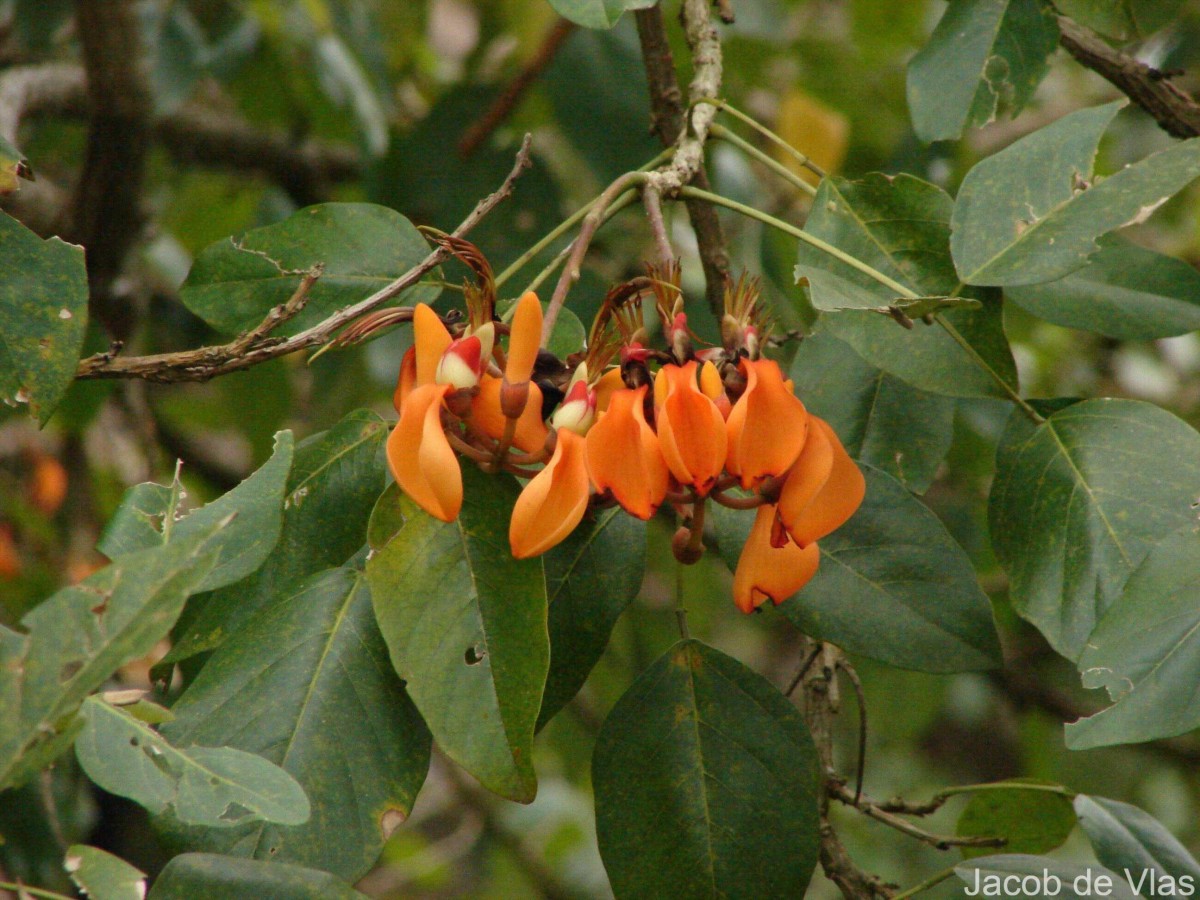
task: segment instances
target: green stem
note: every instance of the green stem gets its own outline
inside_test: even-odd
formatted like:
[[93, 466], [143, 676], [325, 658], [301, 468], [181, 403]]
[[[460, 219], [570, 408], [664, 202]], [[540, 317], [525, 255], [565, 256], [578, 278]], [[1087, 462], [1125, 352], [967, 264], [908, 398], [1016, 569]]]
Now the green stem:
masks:
[[942, 798], [965, 793], [994, 790], [1026, 790], [1053, 793], [1071, 799], [1075, 797], [1075, 793], [1060, 785], [1044, 784], [1010, 781], [954, 786], [938, 792], [937, 797]]
[[826, 178], [826, 173], [806, 156], [791, 145], [780, 136], [751, 117], [733, 107], [725, 100], [713, 98], [699, 98], [692, 101], [692, 106], [702, 103], [713, 105], [747, 125], [783, 149], [803, 166], [807, 168], [819, 177]]
[[[729, 208], [746, 216], [760, 221], [803, 241], [866, 275], [906, 299], [918, 299], [919, 295], [900, 283], [856, 258], [791, 224], [754, 208], [722, 196], [689, 186], [685, 186], [679, 192], [681, 197], [692, 197]], [[1037, 425], [1045, 420], [984, 360], [970, 343], [942, 315], [936, 315], [935, 320], [964, 351], [975, 364], [988, 374], [1004, 393], [1028, 417]]]
[[50, 900], [74, 900], [70, 896], [48, 890], [10, 882], [0, 881], [0, 889], [16, 892], [19, 896], [23, 893], [34, 897], [47, 898]]
[[913, 896], [937, 885], [951, 877], [955, 874], [955, 867], [950, 867], [936, 873], [936, 874], [912, 887], [894, 895], [892, 900], [900, 900]]
[[[529, 291], [536, 291], [546, 279], [548, 279], [570, 254], [572, 244], [567, 244], [527, 286], [522, 293]], [[631, 189], [618, 196], [608, 208], [601, 220], [600, 225], [604, 224], [615, 215], [635, 202], [639, 195], [639, 190]], [[584, 214], [591, 209], [590, 205], [583, 210]]]
[[715, 123], [710, 128], [710, 133], [712, 137], [725, 141], [740, 149], [744, 153], [762, 164], [795, 187], [811, 196], [815, 196], [817, 188], [800, 178], [792, 171], [730, 130], [719, 124]]

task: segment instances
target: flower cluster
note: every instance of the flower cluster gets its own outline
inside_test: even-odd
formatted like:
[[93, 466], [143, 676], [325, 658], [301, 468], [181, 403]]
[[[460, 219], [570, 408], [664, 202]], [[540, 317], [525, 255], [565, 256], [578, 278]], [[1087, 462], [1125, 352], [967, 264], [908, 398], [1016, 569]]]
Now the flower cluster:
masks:
[[[430, 515], [452, 522], [463, 503], [459, 453], [490, 471], [506, 470], [528, 479], [513, 509], [509, 533], [511, 550], [518, 559], [539, 555], [562, 541], [581, 521], [590, 505], [618, 504], [631, 515], [648, 520], [664, 502], [673, 505], [683, 522], [672, 544], [677, 558], [688, 563], [700, 558], [706, 502], [755, 511], [755, 520], [734, 575], [734, 599], [748, 613], [769, 598], [778, 604], [808, 582], [818, 568], [818, 540], [843, 524], [862, 503], [864, 478], [828, 424], [807, 412], [776, 363], [760, 356], [764, 333], [758, 312], [758, 284], [744, 278], [727, 289], [721, 346], [697, 351], [683, 308], [677, 265], [617, 287], [609, 294], [593, 326], [586, 350], [563, 363], [540, 349], [543, 311], [534, 293], [519, 298], [509, 326], [495, 320], [490, 267], [470, 244], [440, 235], [439, 239], [475, 269], [479, 282], [465, 287], [469, 318], [452, 332], [427, 305], [413, 310], [414, 345], [403, 358], [395, 402], [400, 418], [386, 445], [390, 468], [401, 488]], [[653, 293], [669, 351], [649, 348], [640, 305], [645, 294]], [[508, 333], [506, 349], [497, 339]]]

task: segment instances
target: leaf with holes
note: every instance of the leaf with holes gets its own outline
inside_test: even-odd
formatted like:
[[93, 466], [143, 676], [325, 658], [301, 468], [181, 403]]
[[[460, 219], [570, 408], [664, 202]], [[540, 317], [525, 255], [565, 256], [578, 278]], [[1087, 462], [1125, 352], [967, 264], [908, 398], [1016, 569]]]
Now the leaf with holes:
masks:
[[260, 897], [272, 900], [366, 900], [366, 896], [353, 889], [350, 885], [326, 872], [310, 868], [282, 863], [272, 863], [204, 853], [188, 853], [173, 857], [155, 881], [148, 900], [227, 900], [232, 897]]
[[1052, 10], [1041, 0], [956, 0], [948, 6], [927, 44], [909, 62], [907, 77], [907, 96], [916, 135], [924, 142], [958, 139], [967, 127], [981, 127], [994, 121], [1004, 112], [1013, 117], [1028, 102], [1048, 70], [1048, 59], [1058, 46], [1059, 31]]
[[[199, 253], [181, 290], [181, 299], [190, 310], [220, 331], [232, 334], [256, 327], [273, 307], [285, 303], [296, 290], [305, 272], [322, 263], [325, 271], [309, 291], [304, 310], [278, 328], [276, 334], [294, 334], [323, 320], [339, 309], [370, 296], [418, 264], [430, 253], [425, 239], [404, 216], [387, 207], [362, 203], [327, 203], [301, 209], [283, 221], [249, 231], [242, 236], [218, 241]], [[422, 283], [399, 295], [403, 303], [430, 302], [440, 293], [440, 287]]]
[[956, 268], [962, 281], [975, 285], [1016, 286], [1055, 280], [1078, 269], [1099, 249], [1097, 239], [1113, 230], [1144, 221], [1158, 206], [1200, 176], [1200, 139], [1184, 140], [1102, 179], [1093, 179], [1093, 165], [1100, 138], [1125, 100], [1069, 114], [979, 162], [964, 178], [954, 207], [950, 245]]
[[146, 874], [123, 860], [98, 848], [84, 845], [72, 845], [67, 850], [64, 867], [77, 887], [91, 900], [144, 900], [146, 893]]
[[94, 695], [85, 700], [80, 711], [86, 722], [75, 743], [76, 758], [91, 780], [106, 790], [133, 800], [158, 815], [169, 808], [182, 822], [227, 828], [255, 818], [294, 826], [309, 820], [310, 806], [302, 788], [288, 773], [259, 756], [232, 748], [191, 746], [177, 749], [149, 726]]
[[182, 846], [314, 866], [354, 882], [373, 866], [388, 836], [407, 818], [430, 763], [430, 735], [390, 664], [363, 575], [347, 567], [324, 571], [277, 595], [219, 647], [174, 706], [175, 719], [161, 730], [173, 743], [228, 746], [260, 755], [294, 776], [319, 812], [305, 824], [288, 827], [255, 823], [233, 829], [176, 830], [170, 822], [162, 823]]
[[1035, 427], [1015, 411], [997, 449], [996, 475], [989, 501], [989, 528], [993, 549], [1010, 577], [1010, 596], [1018, 613], [1037, 627], [1058, 652], [1073, 660], [1080, 658], [1097, 624], [1122, 594], [1127, 579], [1157, 541], [1193, 521], [1192, 503], [1200, 493], [1200, 436], [1181, 420], [1150, 404], [1128, 400], [1094, 399], [1063, 408]]
[[1088, 639], [1078, 662], [1085, 688], [1105, 688], [1115, 705], [1066, 726], [1066, 744], [1073, 749], [1144, 741], [1182, 734], [1200, 726], [1200, 696], [1194, 688], [1200, 679], [1200, 535], [1194, 522], [1155, 545], [1129, 577], [1119, 598], [1105, 613]]
[[29, 412], [44, 425], [73, 381], [86, 330], [89, 291], [83, 248], [53, 237], [45, 241], [8, 215], [0, 211], [0, 400], [11, 406], [28, 403]]
[[[965, 295], [978, 301], [978, 308], [948, 309], [939, 315], [948, 327], [920, 323], [908, 330], [876, 310], [894, 305], [902, 294], [844, 262], [801, 241], [795, 278], [807, 280], [813, 305], [823, 313], [815, 327], [851, 345], [860, 356], [878, 368], [924, 391], [952, 396], [1004, 396], [995, 379], [1016, 385], [1016, 370], [1002, 327], [1000, 298], [995, 292], [971, 291]], [[959, 297], [963, 292], [949, 253], [950, 217], [954, 202], [942, 189], [914, 177], [872, 174], [857, 182], [834, 177], [823, 179], [804, 230], [874, 269], [918, 297]], [[971, 350], [965, 349], [950, 335], [949, 328], [955, 329]]]
[[213, 544], [222, 522], [207, 531], [167, 545], [129, 554], [74, 586], [64, 588], [26, 614], [21, 623], [26, 633], [13, 632], [0, 625], [0, 722], [0, 788], [13, 787], [68, 748], [80, 723], [72, 717], [82, 700], [124, 664], [148, 654], [170, 630], [189, 595], [199, 589], [217, 560]]
[[441, 749], [491, 791], [520, 802], [531, 802], [537, 790], [532, 761], [532, 742], [549, 665], [546, 583], [541, 559], [514, 560], [509, 549], [507, 526], [519, 490], [511, 477], [483, 475], [474, 464], [463, 468], [464, 503], [458, 519], [448, 523], [429, 517], [403, 496], [405, 525], [367, 564], [366, 572], [376, 615], [393, 663]]
[[593, 763], [597, 836], [602, 857], [616, 898], [682, 896], [803, 897], [818, 859], [817, 753], [802, 716], [773, 685], [735, 660], [694, 640], [679, 642], [642, 674], [616, 704], [597, 737]]

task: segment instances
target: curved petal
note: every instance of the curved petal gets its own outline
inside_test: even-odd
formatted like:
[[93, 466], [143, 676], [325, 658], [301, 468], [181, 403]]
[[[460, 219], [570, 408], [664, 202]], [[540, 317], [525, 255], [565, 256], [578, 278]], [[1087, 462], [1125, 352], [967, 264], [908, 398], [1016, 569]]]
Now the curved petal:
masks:
[[596, 396], [596, 413], [604, 412], [608, 407], [611, 398], [614, 393], [625, 388], [620, 367], [614, 367], [606, 371], [596, 383], [594, 391]]
[[509, 534], [513, 557], [520, 559], [540, 555], [561, 542], [579, 523], [587, 508], [590, 484], [587, 470], [585, 438], [566, 429], [558, 431], [554, 453], [546, 467], [527, 483], [514, 506]]
[[588, 468], [597, 490], [610, 490], [615, 498], [628, 513], [642, 519], [650, 518], [662, 502], [668, 487], [668, 470], [659, 446], [659, 440], [645, 421], [643, 407], [647, 386], [633, 390], [626, 389], [612, 392], [608, 409], [590, 430], [586, 439]]
[[452, 341], [451, 336], [439, 317], [428, 305], [421, 303], [414, 308], [413, 319], [414, 346], [416, 350], [416, 386], [434, 383], [439, 362]]
[[734, 576], [733, 589], [735, 603], [742, 612], [750, 613], [767, 599], [778, 605], [802, 588], [818, 570], [819, 552], [815, 542], [802, 548], [787, 540], [780, 548], [773, 545], [772, 538], [777, 510], [775, 506], [764, 504], [758, 508], [754, 524], [741, 553]]
[[817, 417], [810, 416], [805, 443], [796, 461], [788, 472], [778, 502], [780, 517], [785, 525], [797, 520], [821, 490], [828, 479], [833, 466], [834, 451], [825, 430], [814, 424]]
[[[480, 382], [478, 394], [472, 399], [471, 425], [498, 442], [502, 438], [507, 422], [500, 405], [500, 396], [503, 382], [501, 378], [485, 374]], [[549, 431], [541, 417], [542, 395], [539, 387], [531, 381], [526, 406], [517, 421], [517, 427], [512, 442], [513, 446], [526, 453], [535, 453], [544, 446]]]
[[786, 386], [778, 365], [772, 360], [742, 360], [741, 367], [747, 378], [747, 387], [733, 408], [727, 421], [728, 453], [725, 466], [730, 473], [740, 478], [742, 487], [749, 490], [767, 477], [783, 475], [797, 459], [805, 442], [808, 416], [804, 406]]
[[789, 476], [780, 499], [781, 517], [792, 539], [802, 546], [807, 545], [834, 531], [847, 521], [860, 506], [865, 495], [865, 479], [857, 465], [849, 456], [831, 427], [819, 417], [810, 416], [810, 437], [819, 432], [823, 435], [830, 447], [831, 458], [829, 474], [808, 503], [802, 504], [799, 497], [793, 497], [789, 506], [785, 506], [792, 475]]
[[402, 412], [402, 407], [405, 399], [416, 385], [416, 376], [417, 368], [415, 347], [410, 347], [403, 355], [396, 388], [393, 395], [393, 404], [398, 414]]
[[[663, 456], [671, 473], [680, 483], [690, 485], [702, 496], [710, 490], [724, 467], [727, 448], [724, 419], [712, 400], [702, 393], [697, 386], [695, 361], [682, 367], [664, 366], [658, 376], [668, 379], [668, 387], [657, 416], [657, 431]], [[661, 392], [656, 382], [656, 395]]]
[[504, 377], [513, 385], [530, 380], [540, 344], [542, 325], [542, 308], [536, 294], [529, 290], [518, 300], [512, 320]]
[[450, 386], [429, 384], [416, 387], [406, 399], [400, 420], [389, 436], [386, 449], [389, 466], [398, 484], [419, 506], [431, 515], [444, 521], [452, 521], [457, 517], [462, 503], [462, 480], [458, 461], [443, 431], [440, 417], [442, 402]]

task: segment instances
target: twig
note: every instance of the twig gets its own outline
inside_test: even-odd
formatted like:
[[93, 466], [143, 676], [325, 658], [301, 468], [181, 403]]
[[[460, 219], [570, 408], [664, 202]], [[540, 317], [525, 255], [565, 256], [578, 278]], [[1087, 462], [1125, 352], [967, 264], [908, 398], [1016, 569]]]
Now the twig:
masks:
[[1091, 30], [1064, 16], [1059, 16], [1060, 43], [1080, 64], [1096, 72], [1115, 86], [1154, 118], [1165, 131], [1175, 137], [1184, 138], [1200, 136], [1200, 103], [1177, 87], [1160, 71], [1110, 46]]
[[859, 728], [858, 751], [856, 767], [854, 802], [858, 803], [861, 797], [865, 766], [865, 760], [867, 745], [868, 725], [867, 710], [862, 683], [855, 669], [845, 657], [839, 657], [836, 664], [836, 668], [845, 674], [855, 690], [859, 716]]
[[939, 850], [948, 850], [954, 847], [1003, 847], [1006, 843], [1006, 839], [1000, 837], [939, 835], [927, 831], [871, 802], [868, 798], [855, 796], [841, 779], [830, 777], [827, 787], [829, 794], [846, 805], [856, 809], [866, 816]]
[[[449, 256], [449, 251], [439, 247], [431, 251], [420, 263], [374, 294], [333, 314], [321, 322], [287, 339], [261, 337], [247, 343], [242, 336], [227, 344], [187, 351], [140, 357], [114, 357], [110, 354], [100, 354], [81, 360], [76, 378], [137, 378], [166, 383], [190, 381], [205, 381], [217, 376], [247, 368], [290, 353], [325, 343], [340, 328], [405, 291]], [[514, 182], [530, 163], [530, 135], [526, 135], [512, 169], [497, 191], [480, 201], [452, 234], [458, 237], [464, 236], [495, 207], [512, 193]]]
[[457, 146], [459, 157], [469, 158], [512, 113], [538, 78], [551, 62], [567, 38], [574, 32], [577, 25], [561, 16], [546, 34], [533, 57], [495, 100], [483, 116], [465, 132]]
[[667, 232], [662, 210], [661, 197], [657, 189], [647, 186], [642, 190], [642, 198], [648, 221], [654, 236], [660, 264], [665, 267], [671, 264], [675, 258]]

